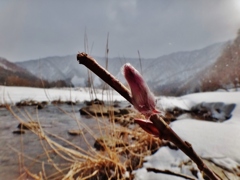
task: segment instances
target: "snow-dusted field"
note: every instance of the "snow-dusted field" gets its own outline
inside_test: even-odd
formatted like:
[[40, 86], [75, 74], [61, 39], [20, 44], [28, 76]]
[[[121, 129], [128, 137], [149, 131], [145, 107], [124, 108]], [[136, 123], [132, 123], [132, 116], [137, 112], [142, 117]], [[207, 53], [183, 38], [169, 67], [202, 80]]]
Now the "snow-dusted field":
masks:
[[[194, 149], [202, 158], [207, 159], [230, 172], [234, 172], [236, 174], [240, 174], [240, 96], [240, 92], [210, 92], [208, 93], [202, 93], [192, 94], [180, 97], [159, 97], [158, 104], [163, 109], [174, 107], [180, 107], [183, 109], [188, 109], [197, 104], [203, 102], [212, 102], [235, 103], [236, 106], [232, 113], [232, 117], [228, 120], [222, 123], [202, 121], [197, 120], [187, 117], [183, 117], [179, 120], [171, 123], [171, 126], [178, 135], [185, 140], [191, 143]], [[203, 179], [195, 164], [187, 164], [189, 158], [180, 151], [173, 150], [165, 146], [160, 148], [155, 154], [146, 158], [143, 168], [135, 171], [136, 179], [143, 180], [150, 180], [158, 179], [165, 180], [169, 179], [174, 180], [184, 178], [159, 173], [147, 172], [146, 168], [150, 167], [162, 170], [168, 170], [173, 172], [192, 176], [191, 169], [195, 169], [197, 172], [198, 179]], [[66, 100], [79, 101], [90, 100], [92, 96], [87, 89], [80, 88], [78, 89], [45, 89], [33, 88], [0, 86], [0, 104], [11, 103], [15, 103], [27, 99], [39, 101]], [[113, 92], [102, 95], [102, 90], [96, 90], [97, 98], [105, 100], [124, 100], [121, 96]], [[229, 179], [235, 179], [237, 178], [230, 175], [232, 174], [227, 174]]]
[[90, 90], [86, 88], [79, 88], [71, 89], [73, 88], [59, 89], [46, 89], [38, 88], [22, 87], [0, 86], [0, 104], [14, 104], [21, 101], [22, 100], [32, 100], [40, 102], [45, 101], [50, 101], [57, 100], [66, 101], [70, 100], [75, 102], [77, 101], [82, 102], [86, 100], [89, 100], [93, 98], [98, 98], [104, 100], [120, 100], [118, 101], [125, 100], [119, 94], [113, 91], [104, 91], [104, 94], [102, 95], [103, 90], [97, 89], [95, 89], [95, 90], [97, 97], [96, 97], [94, 92], [89, 94]]

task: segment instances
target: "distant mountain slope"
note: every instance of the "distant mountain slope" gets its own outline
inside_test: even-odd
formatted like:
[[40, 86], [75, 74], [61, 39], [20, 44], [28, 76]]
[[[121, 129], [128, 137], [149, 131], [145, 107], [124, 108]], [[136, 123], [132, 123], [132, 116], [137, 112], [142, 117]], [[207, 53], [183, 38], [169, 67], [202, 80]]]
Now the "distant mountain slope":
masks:
[[0, 56], [0, 68], [5, 69], [3, 70], [7, 70], [13, 72], [18, 72], [27, 73], [27, 70], [13, 63], [12, 63], [4, 58], [1, 58]]
[[208, 89], [215, 90], [220, 88], [224, 89], [235, 88], [239, 88], [240, 86], [240, 29], [237, 36], [232, 43], [229, 44], [223, 51], [221, 55], [214, 64], [210, 66], [203, 72], [203, 77], [202, 75], [200, 81], [206, 86], [202, 87], [202, 90]]
[[144, 71], [144, 76], [146, 76], [147, 81], [158, 94], [180, 95], [188, 93], [193, 92], [190, 85], [186, 90], [186, 87], [180, 91], [177, 89], [179, 89], [190, 81], [199, 73], [205, 69], [209, 66], [215, 63], [217, 59], [221, 54], [222, 50], [226, 47], [229, 42], [225, 42], [223, 43], [219, 43], [197, 50], [185, 52], [180, 52], [169, 54], [171, 55], [162, 56], [156, 59], [150, 64], [148, 66], [143, 64], [143, 66], [148, 67]]
[[0, 85], [15, 86], [22, 86], [41, 87], [60, 87], [68, 85], [64, 82], [60, 81], [49, 83], [48, 81], [44, 80], [41, 79], [35, 76], [31, 73], [25, 69], [13, 63], [12, 63], [5, 59], [0, 57]]
[[0, 58], [0, 84], [3, 85], [14, 85], [19, 86], [17, 85], [28, 86], [32, 85], [36, 82], [40, 80], [25, 69], [16, 65], [17, 64], [12, 63], [7, 60], [3, 58]]
[[[87, 70], [79, 65], [76, 60], [76, 56], [74, 55], [69, 55], [71, 56], [67, 56], [59, 57], [58, 56], [52, 57], [48, 57], [36, 60], [32, 60], [21, 62], [15, 63], [18, 65], [26, 69], [38, 77], [44, 79], [51, 81], [55, 81], [60, 80], [70, 81], [72, 80], [74, 76], [85, 79], [87, 74]], [[83, 84], [80, 82], [78, 83], [74, 83], [75, 85], [78, 84]]]
[[[141, 59], [142, 69], [142, 73], [147, 82], [156, 94], [164, 94], [173, 95], [177, 93], [178, 95], [190, 92], [178, 92], [177, 89], [190, 80], [207, 67], [215, 63], [215, 62], [220, 55], [223, 49], [229, 42], [223, 42], [214, 44], [205, 48], [192, 51], [180, 52], [174, 53], [151, 59]], [[20, 66], [26, 69], [38, 77], [49, 80], [49, 81], [64, 80], [72, 83], [76, 86], [85, 86], [87, 81], [87, 71], [86, 67], [79, 65], [76, 59], [76, 55], [68, 55], [70, 56], [58, 57], [58, 56], [26, 61], [16, 63]], [[121, 68], [124, 63], [129, 62], [140, 71], [141, 71], [139, 59], [135, 58], [109, 58], [108, 63], [108, 70], [123, 82], [126, 82], [121, 74]], [[99, 64], [105, 67], [106, 59], [101, 57], [95, 57]], [[101, 81], [95, 76], [94, 81], [95, 85], [100, 85]]]

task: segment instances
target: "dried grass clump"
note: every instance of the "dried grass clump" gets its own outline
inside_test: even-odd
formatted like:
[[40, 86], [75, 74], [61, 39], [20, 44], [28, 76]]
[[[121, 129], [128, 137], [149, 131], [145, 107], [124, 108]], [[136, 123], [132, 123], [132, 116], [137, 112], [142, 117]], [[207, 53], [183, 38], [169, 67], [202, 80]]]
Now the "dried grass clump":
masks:
[[84, 162], [81, 163], [79, 162], [74, 163], [71, 167], [69, 171], [69, 172], [62, 178], [66, 180], [71, 179], [92, 179], [90, 180], [97, 179], [126, 179], [126, 177], [124, 177], [126, 170], [122, 164], [115, 162], [109, 159], [105, 159], [107, 158], [105, 157], [100, 158], [94, 161], [88, 160]]
[[[30, 157], [25, 155], [24, 151], [20, 152], [15, 149], [21, 159], [21, 161], [26, 163], [20, 163], [21, 172], [20, 173], [19, 179], [24, 179], [28, 178], [35, 179], [66, 179], [64, 180], [73, 179], [87, 179], [92, 180], [111, 179], [115, 180], [126, 179], [133, 179], [133, 170], [142, 167], [143, 159], [146, 155], [150, 155], [158, 149], [161, 144], [159, 138], [154, 138], [150, 135], [146, 133], [136, 125], [131, 125], [131, 128], [122, 126], [114, 122], [110, 122], [109, 118], [93, 116], [92, 117], [96, 122], [96, 127], [94, 131], [98, 131], [98, 135], [94, 134], [93, 130], [88, 127], [82, 122], [79, 122], [76, 118], [75, 120], [79, 123], [79, 131], [83, 127], [95, 140], [102, 139], [101, 144], [103, 148], [102, 150], [98, 151], [91, 146], [88, 142], [84, 132], [80, 135], [85, 139], [85, 143], [88, 144], [88, 150], [85, 150], [69, 141], [63, 138], [46, 131], [41, 124], [39, 120], [34, 121], [30, 114], [26, 113], [26, 119], [23, 119], [16, 115], [10, 106], [8, 110], [12, 113], [22, 126], [26, 126], [28, 130], [34, 133], [43, 149], [43, 153], [38, 155], [37, 157]], [[32, 170], [32, 166], [39, 166], [39, 171], [37, 172]], [[31, 164], [26, 164], [30, 158]], [[38, 124], [38, 129], [33, 125]], [[69, 117], [74, 119], [70, 114]]]
[[[130, 136], [132, 140], [128, 139], [127, 142], [131, 141], [130, 145], [126, 144], [126, 146], [115, 147], [111, 146], [109, 147], [109, 142], [102, 141], [104, 147], [104, 151], [96, 151], [94, 156], [94, 160], [90, 159], [83, 162], [75, 162], [71, 167], [68, 173], [63, 179], [77, 179], [75, 178], [84, 179], [89, 179], [93, 180], [98, 179], [111, 179], [115, 180], [124, 179], [133, 179], [132, 171], [136, 169], [141, 167], [143, 163], [143, 159], [146, 155], [150, 155], [159, 148], [160, 143], [158, 139], [155, 139], [148, 135], [144, 136], [141, 130], [138, 132], [134, 132], [132, 133], [126, 132], [129, 139]], [[116, 138], [113, 138], [113, 140], [120, 141]], [[112, 145], [115, 142], [111, 142]], [[122, 127], [119, 128], [123, 129]]]

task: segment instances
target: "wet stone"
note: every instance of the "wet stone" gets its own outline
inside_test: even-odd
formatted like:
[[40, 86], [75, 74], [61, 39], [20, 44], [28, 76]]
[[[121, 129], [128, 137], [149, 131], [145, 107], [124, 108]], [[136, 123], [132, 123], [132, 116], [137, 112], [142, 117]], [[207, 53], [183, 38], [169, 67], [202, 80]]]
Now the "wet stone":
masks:
[[25, 134], [25, 131], [21, 129], [17, 129], [19, 130], [15, 130], [11, 133], [16, 134]]
[[84, 134], [84, 130], [80, 130], [79, 129], [75, 130], [68, 130], [68, 134], [74, 136], [80, 135]]
[[27, 122], [19, 123], [17, 127], [18, 128], [21, 130], [25, 129], [26, 130], [35, 129], [39, 129], [40, 126], [39, 126], [38, 122], [37, 122], [29, 121], [31, 122]]

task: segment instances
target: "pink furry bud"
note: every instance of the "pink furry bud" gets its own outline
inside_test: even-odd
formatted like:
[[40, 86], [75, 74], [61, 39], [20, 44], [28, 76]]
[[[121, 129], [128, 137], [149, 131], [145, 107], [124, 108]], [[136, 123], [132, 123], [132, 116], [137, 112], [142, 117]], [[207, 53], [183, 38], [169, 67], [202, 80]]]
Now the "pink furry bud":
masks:
[[156, 102], [154, 96], [140, 74], [131, 64], [127, 63], [123, 66], [123, 73], [130, 87], [131, 91], [132, 103], [135, 108], [136, 109], [143, 114], [148, 118], [151, 114], [158, 113], [160, 112], [156, 109]]

